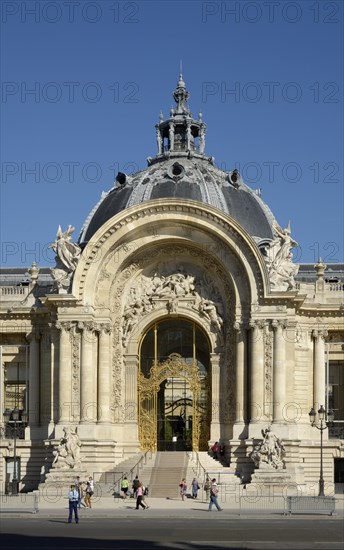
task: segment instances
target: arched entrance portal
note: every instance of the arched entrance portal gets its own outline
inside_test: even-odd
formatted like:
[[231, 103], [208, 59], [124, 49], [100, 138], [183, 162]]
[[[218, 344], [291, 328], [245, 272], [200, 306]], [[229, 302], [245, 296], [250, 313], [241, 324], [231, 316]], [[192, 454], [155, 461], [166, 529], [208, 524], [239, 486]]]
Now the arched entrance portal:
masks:
[[171, 319], [155, 323], [143, 337], [140, 349], [140, 365], [138, 377], [139, 434], [142, 450], [207, 450], [210, 431], [211, 382], [210, 367], [210, 348], [208, 339], [202, 330], [194, 323], [181, 319]]

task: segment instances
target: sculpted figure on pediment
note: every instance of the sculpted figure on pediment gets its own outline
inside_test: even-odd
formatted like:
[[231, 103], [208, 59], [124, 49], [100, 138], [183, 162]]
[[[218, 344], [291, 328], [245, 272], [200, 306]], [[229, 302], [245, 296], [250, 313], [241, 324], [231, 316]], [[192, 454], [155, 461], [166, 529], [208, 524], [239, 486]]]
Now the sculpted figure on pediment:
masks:
[[76, 244], [71, 242], [71, 236], [75, 229], [73, 226], [69, 225], [66, 231], [62, 232], [61, 226], [58, 227], [56, 238], [54, 242], [50, 246], [56, 254], [55, 258], [56, 266], [51, 269], [52, 275], [60, 292], [67, 292], [71, 282], [72, 276], [77, 266], [81, 253], [81, 248]]
[[274, 225], [275, 237], [269, 244], [270, 245], [264, 247], [264, 256], [267, 264], [271, 286], [277, 290], [292, 290], [295, 286], [295, 282], [294, 278], [298, 272], [299, 265], [293, 263], [291, 249], [296, 246], [299, 246], [297, 242], [291, 238], [290, 222], [286, 229], [282, 230], [277, 224]]

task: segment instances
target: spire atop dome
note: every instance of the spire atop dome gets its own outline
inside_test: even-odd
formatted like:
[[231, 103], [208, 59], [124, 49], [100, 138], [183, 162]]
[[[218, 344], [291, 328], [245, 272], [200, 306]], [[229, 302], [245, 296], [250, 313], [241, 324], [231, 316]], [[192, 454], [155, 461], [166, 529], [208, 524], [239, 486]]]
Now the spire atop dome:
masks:
[[182, 72], [180, 72], [179, 80], [178, 81], [176, 90], [173, 92], [173, 96], [177, 105], [176, 106], [175, 113], [181, 115], [186, 114], [192, 116], [187, 104], [187, 101], [190, 95], [186, 88], [185, 83], [183, 79]]

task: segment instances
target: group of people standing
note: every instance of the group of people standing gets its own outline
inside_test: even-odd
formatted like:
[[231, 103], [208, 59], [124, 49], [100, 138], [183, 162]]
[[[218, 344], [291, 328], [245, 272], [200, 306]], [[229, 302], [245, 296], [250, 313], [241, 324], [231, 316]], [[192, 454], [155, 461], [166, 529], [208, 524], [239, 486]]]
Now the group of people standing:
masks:
[[72, 523], [73, 515], [74, 513], [75, 523], [79, 522], [78, 510], [83, 506], [85, 508], [92, 508], [91, 499], [94, 493], [94, 482], [92, 476], [89, 477], [88, 481], [84, 482], [80, 481], [80, 476], [77, 476], [73, 485], [72, 483], [68, 494], [69, 506], [69, 512], [68, 523]]
[[[218, 503], [218, 494], [219, 492], [217, 483], [215, 477], [210, 481], [208, 478], [203, 487], [206, 493], [207, 500], [209, 497], [209, 506], [208, 511], [212, 510], [213, 505], [215, 505], [218, 511], [222, 511], [222, 509]], [[191, 494], [193, 499], [197, 499], [198, 494], [198, 490], [200, 490], [199, 484], [196, 478], [193, 478], [191, 485]], [[183, 478], [179, 485], [182, 501], [184, 501], [187, 494], [187, 484], [185, 478]]]

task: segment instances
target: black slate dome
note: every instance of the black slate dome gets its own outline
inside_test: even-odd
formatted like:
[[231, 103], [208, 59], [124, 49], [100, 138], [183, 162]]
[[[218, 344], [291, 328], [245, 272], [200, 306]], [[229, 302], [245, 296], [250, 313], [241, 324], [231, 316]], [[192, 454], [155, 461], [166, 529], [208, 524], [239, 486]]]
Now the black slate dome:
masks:
[[228, 173], [216, 168], [212, 157], [207, 157], [204, 152], [206, 126], [200, 113], [197, 121], [193, 119], [187, 105], [188, 93], [181, 75], [173, 95], [176, 102], [176, 108], [171, 110], [169, 119], [164, 122], [162, 114], [156, 128], [158, 151], [156, 157], [148, 159], [148, 169], [128, 176], [122, 173], [118, 174], [113, 188], [102, 195], [101, 199], [86, 219], [79, 238], [79, 243], [84, 246], [105, 222], [123, 210], [149, 200], [174, 198], [196, 201], [212, 205], [233, 218], [253, 237], [259, 241], [273, 238], [272, 224], [276, 221], [270, 210], [260, 197], [245, 184], [236, 170]]

